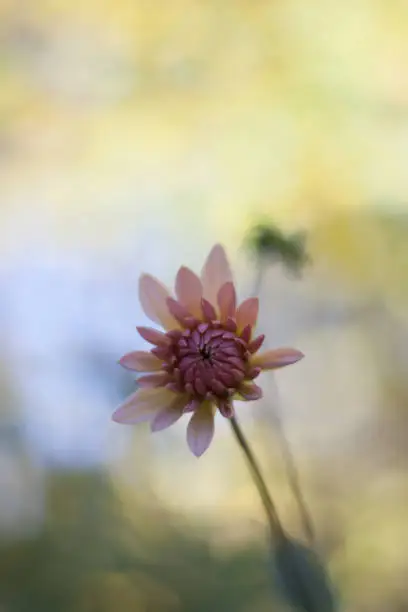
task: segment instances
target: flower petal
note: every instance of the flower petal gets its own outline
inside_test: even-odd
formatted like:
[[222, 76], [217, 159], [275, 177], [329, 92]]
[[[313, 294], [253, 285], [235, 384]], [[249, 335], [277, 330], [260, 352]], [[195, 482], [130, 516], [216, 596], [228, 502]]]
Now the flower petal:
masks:
[[240, 337], [245, 343], [249, 343], [249, 342], [251, 338], [252, 331], [252, 327], [250, 325], [246, 325], [241, 332]]
[[203, 290], [202, 284], [200, 279], [193, 271], [186, 267], [181, 267], [178, 272], [176, 277], [175, 286], [176, 295], [179, 302], [184, 306], [195, 316], [201, 319], [201, 301]]
[[202, 455], [209, 446], [212, 440], [214, 433], [214, 405], [210, 402], [207, 401], [202, 403], [198, 409], [193, 414], [189, 422], [187, 429], [187, 441], [190, 449], [194, 455], [198, 457]]
[[202, 314], [203, 318], [207, 321], [213, 321], [217, 319], [217, 313], [213, 305], [207, 300], [203, 298], [202, 297], [201, 304]]
[[130, 370], [142, 372], [148, 372], [160, 370], [162, 366], [162, 361], [150, 352], [140, 351], [133, 351], [123, 356], [119, 361], [120, 365]]
[[166, 301], [168, 309], [172, 316], [182, 325], [183, 325], [185, 319], [191, 318], [191, 314], [187, 308], [179, 302], [173, 298], [169, 297]]
[[184, 408], [183, 413], [191, 412], [195, 412], [199, 407], [201, 402], [197, 399], [190, 399]]
[[151, 353], [157, 357], [161, 363], [168, 360], [172, 355], [172, 349], [169, 345], [168, 347], [164, 346], [156, 346], [155, 348], [151, 349]]
[[208, 256], [203, 268], [201, 276], [203, 287], [203, 296], [211, 303], [215, 304], [218, 292], [222, 285], [232, 280], [232, 274], [226, 255], [224, 248], [218, 244], [213, 247], [213, 248]]
[[222, 285], [218, 292], [217, 297], [217, 301], [220, 311], [220, 319], [223, 323], [230, 317], [235, 317], [236, 301], [236, 294], [234, 284], [231, 282], [227, 282]]
[[167, 372], [159, 372], [157, 373], [144, 375], [138, 378], [137, 381], [138, 385], [142, 388], [153, 388], [160, 387], [164, 386], [171, 381], [171, 380]]
[[152, 419], [160, 408], [171, 403], [175, 399], [175, 394], [164, 388], [158, 389], [139, 389], [125, 400], [115, 411], [112, 416], [112, 420], [119, 423], [132, 424]]
[[169, 337], [165, 334], [153, 328], [145, 327], [138, 326], [136, 329], [142, 338], [151, 344], [153, 344], [166, 347], [170, 345], [171, 341]]
[[238, 334], [248, 325], [255, 327], [258, 318], [259, 302], [258, 298], [248, 298], [240, 304], [236, 312], [236, 321], [238, 330]]
[[253, 383], [243, 383], [240, 387], [238, 391], [240, 395], [244, 400], [249, 401], [256, 400], [262, 398], [263, 394], [262, 389], [257, 385]]
[[188, 401], [188, 396], [184, 395], [177, 398], [168, 406], [159, 411], [156, 415], [151, 423], [151, 431], [154, 432], [160, 431], [169, 427], [178, 420], [184, 413], [184, 409]]
[[265, 335], [263, 334], [262, 334], [249, 343], [248, 347], [248, 351], [251, 353], [256, 353], [259, 349], [263, 343], [265, 339]]
[[270, 350], [255, 356], [251, 360], [251, 366], [257, 366], [265, 370], [270, 370], [279, 368], [296, 363], [298, 361], [304, 357], [303, 353], [293, 348], [280, 348], [278, 349]]
[[166, 303], [169, 293], [165, 286], [153, 276], [144, 273], [140, 278], [139, 283], [139, 298], [144, 311], [149, 318], [159, 324], [166, 329], [173, 329], [179, 327], [178, 323], [172, 316], [169, 311]]
[[218, 408], [220, 412], [224, 417], [229, 419], [233, 417], [235, 413], [233, 405], [231, 401], [229, 400], [225, 400], [227, 401], [221, 402], [219, 403]]

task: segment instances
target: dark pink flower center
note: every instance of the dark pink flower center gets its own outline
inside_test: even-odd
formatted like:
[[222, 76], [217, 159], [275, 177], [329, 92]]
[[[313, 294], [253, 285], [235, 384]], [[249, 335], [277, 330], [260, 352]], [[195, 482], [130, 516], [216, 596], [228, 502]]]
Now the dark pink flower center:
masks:
[[[183, 391], [188, 393], [193, 397], [201, 400], [205, 398], [225, 400], [236, 392], [243, 381], [251, 376], [248, 360], [249, 356], [248, 345], [236, 332], [228, 329], [218, 321], [201, 323], [193, 328], [182, 331], [171, 331], [168, 335], [171, 339], [170, 355], [165, 368], [172, 380], [168, 386], [176, 391]], [[254, 376], [259, 372], [253, 372]]]

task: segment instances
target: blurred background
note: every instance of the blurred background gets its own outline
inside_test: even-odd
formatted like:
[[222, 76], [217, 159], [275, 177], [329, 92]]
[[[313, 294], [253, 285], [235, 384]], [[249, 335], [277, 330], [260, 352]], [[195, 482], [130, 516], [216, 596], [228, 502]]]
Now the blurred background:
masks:
[[[241, 299], [257, 291], [261, 297], [260, 331], [267, 334], [268, 346], [295, 346], [307, 355], [301, 363], [262, 381], [266, 399], [238, 409], [239, 418], [260, 459], [285, 526], [294, 537], [304, 538], [288, 482], [273, 416], [279, 409], [315, 525], [319, 550], [348, 612], [406, 612], [408, 608], [407, 574], [408, 368], [408, 5], [401, 0], [220, 0], [81, 0], [0, 0], [0, 336], [3, 348], [0, 363], [0, 612], [182, 612], [287, 610], [270, 585], [264, 516], [243, 461], [226, 422], [219, 418], [214, 444], [199, 461], [187, 450], [184, 421], [153, 437], [146, 426], [124, 427], [110, 422], [112, 411], [134, 387], [134, 377], [116, 364], [123, 353], [143, 346], [134, 326], [148, 324], [136, 297], [139, 273], [146, 270], [170, 285], [181, 263], [199, 270], [211, 246], [220, 240], [230, 252]], [[297, 256], [301, 232], [306, 235], [307, 265]], [[266, 244], [253, 229], [259, 224], [268, 231]]]

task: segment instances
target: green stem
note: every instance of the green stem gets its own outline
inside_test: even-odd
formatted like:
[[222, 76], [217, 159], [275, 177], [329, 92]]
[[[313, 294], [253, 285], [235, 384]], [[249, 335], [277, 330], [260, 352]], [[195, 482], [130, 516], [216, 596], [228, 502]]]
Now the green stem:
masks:
[[253, 480], [261, 499], [268, 521], [270, 528], [271, 534], [275, 539], [284, 540], [286, 536], [282, 525], [278, 515], [276, 507], [269, 492], [257, 461], [238, 423], [235, 417], [230, 418], [231, 426], [236, 439], [244, 454]]

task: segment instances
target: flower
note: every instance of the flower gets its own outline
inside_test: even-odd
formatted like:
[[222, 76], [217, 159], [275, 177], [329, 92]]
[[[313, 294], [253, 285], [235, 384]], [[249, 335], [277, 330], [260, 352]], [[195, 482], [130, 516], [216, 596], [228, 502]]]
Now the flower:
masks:
[[140, 276], [139, 295], [143, 310], [150, 319], [164, 328], [164, 332], [148, 327], [137, 327], [142, 338], [154, 346], [150, 352], [134, 351], [123, 356], [119, 362], [125, 368], [138, 372], [147, 372], [137, 379], [139, 387], [113, 414], [113, 420], [119, 423], [132, 424], [143, 421], [150, 421], [152, 431], [158, 431], [173, 425], [184, 413], [192, 413], [187, 429], [187, 441], [192, 453], [199, 457], [210, 446], [214, 433], [214, 417], [217, 410], [228, 419], [234, 415], [233, 399], [253, 401], [262, 397], [262, 390], [253, 382], [262, 370], [271, 370], [295, 363], [304, 356], [300, 351], [290, 348], [281, 348], [257, 354], [264, 340], [264, 335], [253, 336], [258, 314], [258, 298], [248, 298], [237, 307], [235, 289], [229, 264], [223, 246], [215, 245], [206, 260], [200, 278], [187, 267], [180, 267], [175, 280], [176, 300], [157, 279], [147, 274]]

